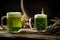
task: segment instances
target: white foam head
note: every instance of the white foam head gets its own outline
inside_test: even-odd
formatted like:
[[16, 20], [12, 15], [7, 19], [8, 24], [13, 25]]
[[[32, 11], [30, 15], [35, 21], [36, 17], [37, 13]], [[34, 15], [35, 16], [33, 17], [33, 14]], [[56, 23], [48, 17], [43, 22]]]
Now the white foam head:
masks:
[[33, 17], [37, 18], [38, 17], [46, 18], [48, 16], [44, 14], [37, 14]]
[[7, 12], [7, 18], [9, 14], [17, 14], [21, 15], [21, 12]]

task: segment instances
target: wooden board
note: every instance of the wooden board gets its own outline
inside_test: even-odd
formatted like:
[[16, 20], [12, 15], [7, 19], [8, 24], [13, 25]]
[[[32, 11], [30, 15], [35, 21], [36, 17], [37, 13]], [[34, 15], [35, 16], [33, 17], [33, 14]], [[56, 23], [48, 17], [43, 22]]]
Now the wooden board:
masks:
[[38, 30], [26, 29], [22, 29], [22, 32], [21, 32], [17, 34], [12, 34], [7, 32], [7, 30], [2, 30], [0, 27], [0, 37], [5, 37], [14, 38], [18, 38], [22, 37], [29, 38], [42, 39], [52, 39], [57, 40], [55, 39], [60, 39], [60, 35], [53, 34], [45, 33], [41, 33], [36, 31]]

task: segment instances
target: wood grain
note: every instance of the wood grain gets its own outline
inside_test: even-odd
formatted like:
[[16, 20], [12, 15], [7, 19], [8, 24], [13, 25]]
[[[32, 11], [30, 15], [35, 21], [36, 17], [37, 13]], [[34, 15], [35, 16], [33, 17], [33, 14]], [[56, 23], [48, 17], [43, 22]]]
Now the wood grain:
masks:
[[25, 37], [26, 38], [30, 38], [43, 39], [49, 39], [53, 40], [51, 39], [57, 40], [55, 39], [60, 39], [60, 35], [53, 34], [45, 33], [41, 33], [36, 31], [38, 30], [27, 29], [23, 29], [22, 32], [16, 34], [8, 33], [7, 30], [2, 30], [2, 28], [0, 28], [0, 37], [4, 37], [15, 38]]

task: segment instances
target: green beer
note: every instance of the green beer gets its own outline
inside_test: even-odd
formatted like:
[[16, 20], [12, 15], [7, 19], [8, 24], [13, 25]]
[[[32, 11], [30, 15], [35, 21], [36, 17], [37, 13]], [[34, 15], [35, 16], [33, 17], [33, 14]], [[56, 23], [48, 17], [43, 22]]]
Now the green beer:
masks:
[[22, 25], [21, 18], [21, 14], [17, 13], [8, 13], [7, 16], [7, 30], [11, 33], [17, 33], [21, 31]]
[[38, 31], [42, 31], [42, 32], [46, 31], [47, 25], [47, 17], [48, 16], [44, 15], [38, 14], [40, 15], [35, 15], [34, 24], [34, 25]]

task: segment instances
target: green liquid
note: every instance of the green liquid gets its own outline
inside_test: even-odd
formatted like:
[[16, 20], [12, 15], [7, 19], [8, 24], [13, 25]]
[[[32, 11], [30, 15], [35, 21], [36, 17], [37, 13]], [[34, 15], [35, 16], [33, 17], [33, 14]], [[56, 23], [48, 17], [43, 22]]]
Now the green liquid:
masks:
[[38, 31], [40, 31], [44, 30], [45, 31], [47, 27], [47, 18], [43, 18], [39, 17], [37, 18], [35, 18], [34, 23], [34, 25]]
[[19, 17], [9, 16], [7, 19], [7, 28], [8, 32], [13, 33], [17, 33], [21, 31], [22, 25], [21, 21], [21, 17]]

